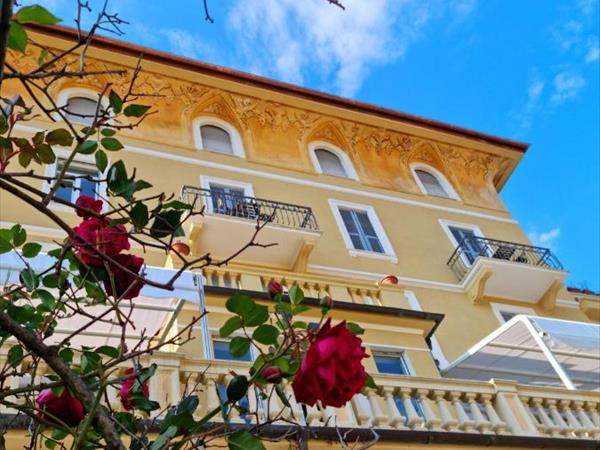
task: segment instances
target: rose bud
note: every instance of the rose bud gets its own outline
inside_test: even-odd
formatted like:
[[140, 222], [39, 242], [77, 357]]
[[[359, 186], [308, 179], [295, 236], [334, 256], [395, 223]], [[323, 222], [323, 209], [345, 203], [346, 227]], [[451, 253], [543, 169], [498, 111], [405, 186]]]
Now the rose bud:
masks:
[[268, 382], [275, 384], [277, 384], [281, 382], [283, 375], [281, 369], [277, 367], [266, 367], [262, 372], [262, 377]]
[[328, 319], [320, 329], [310, 340], [310, 345], [293, 380], [292, 387], [297, 401], [313, 407], [318, 400], [323, 407], [331, 406], [340, 408], [355, 395], [361, 391], [368, 377], [361, 360], [368, 357], [361, 339], [352, 334], [346, 327], [345, 321], [339, 323], [335, 326], [331, 327], [331, 319]]
[[334, 304], [334, 300], [328, 295], [326, 295], [320, 299], [320, 305], [321, 309], [324, 314], [329, 310], [333, 308]]
[[268, 285], [268, 290], [269, 296], [274, 299], [277, 295], [281, 295], [283, 292], [283, 288], [279, 282], [272, 280]]
[[65, 424], [72, 427], [77, 426], [83, 419], [85, 415], [85, 410], [81, 401], [75, 397], [65, 388], [61, 395], [57, 397], [51, 389], [45, 389], [36, 397], [35, 401], [41, 410], [38, 415], [42, 418], [52, 422], [58, 419]]
[[[125, 372], [126, 377], [122, 384], [118, 394], [121, 399], [121, 402], [124, 409], [128, 411], [134, 408], [134, 406], [131, 398], [133, 394], [133, 388], [136, 382], [135, 375], [135, 370], [132, 368], [127, 368]], [[141, 386], [141, 392], [145, 398], [149, 398], [149, 387], [145, 381]]]

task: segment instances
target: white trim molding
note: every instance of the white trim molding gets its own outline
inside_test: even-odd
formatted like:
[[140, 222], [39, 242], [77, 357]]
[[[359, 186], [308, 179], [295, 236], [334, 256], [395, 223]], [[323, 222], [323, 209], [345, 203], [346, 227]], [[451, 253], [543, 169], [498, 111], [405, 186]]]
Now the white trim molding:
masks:
[[435, 177], [447, 195], [447, 197], [439, 197], [442, 198], [448, 198], [461, 201], [460, 197], [446, 177], [438, 170], [426, 164], [418, 162], [416, 162], [409, 165], [414, 178], [422, 193], [426, 195], [433, 196], [427, 192], [425, 187], [416, 172], [418, 170], [424, 171]]
[[490, 303], [491, 308], [495, 316], [501, 325], [507, 322], [502, 316], [501, 312], [509, 312], [519, 314], [529, 315], [533, 316], [537, 315], [533, 308], [499, 303]]
[[[194, 119], [192, 123], [192, 128], [195, 147], [199, 150], [212, 152], [212, 150], [205, 148], [202, 141], [201, 127], [205, 125], [210, 125], [221, 129], [228, 133], [231, 141], [232, 149], [233, 154], [228, 156], [236, 156], [245, 159], [245, 153], [242, 139], [238, 130], [231, 124], [221, 119], [210, 116], [202, 116]], [[217, 152], [213, 152], [216, 153], [227, 155], [227, 153]]]
[[309, 154], [314, 167], [317, 173], [326, 175], [337, 176], [330, 174], [325, 174], [322, 169], [321, 165], [315, 152], [317, 149], [322, 149], [330, 152], [337, 156], [347, 176], [342, 178], [347, 178], [359, 181], [358, 175], [351, 160], [345, 151], [325, 141], [313, 141], [308, 144]]
[[[377, 259], [383, 259], [397, 264], [398, 259], [383, 227], [373, 207], [369, 205], [359, 204], [333, 199], [329, 199], [328, 201], [338, 227], [341, 232], [343, 239], [349, 254], [354, 257], [365, 257]], [[383, 253], [361, 250], [355, 248], [341, 216], [340, 208], [346, 208], [366, 212], [384, 251]]]

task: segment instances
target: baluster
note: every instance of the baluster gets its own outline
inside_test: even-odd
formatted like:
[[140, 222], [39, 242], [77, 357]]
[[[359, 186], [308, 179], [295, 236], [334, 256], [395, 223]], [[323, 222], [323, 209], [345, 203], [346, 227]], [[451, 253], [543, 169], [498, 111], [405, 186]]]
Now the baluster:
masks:
[[283, 413], [284, 406], [279, 397], [275, 392], [270, 397], [265, 403], [269, 402], [267, 406], [268, 414], [268, 419], [273, 420], [277, 417], [284, 417], [284, 411]]
[[380, 387], [380, 392], [384, 397], [387, 410], [387, 414], [389, 418], [389, 425], [393, 428], [402, 429], [406, 429], [406, 426], [404, 424], [406, 419], [400, 412], [396, 403], [394, 396], [394, 388], [387, 386]]
[[331, 407], [332, 406], [328, 406], [323, 409], [322, 410], [322, 418], [323, 426], [331, 427], [335, 427], [337, 423], [337, 414], [335, 408]]
[[586, 403], [587, 411], [590, 413], [591, 419], [594, 424], [596, 429], [600, 431], [600, 415], [597, 408], [598, 404], [596, 402], [588, 401]]
[[568, 435], [573, 432], [573, 428], [567, 424], [561, 415], [557, 408], [557, 401], [553, 399], [547, 399], [546, 404], [549, 410], [552, 421], [559, 427], [561, 434]]
[[496, 411], [494, 406], [491, 401], [493, 395], [489, 394], [481, 394], [480, 397], [484, 405], [484, 407], [489, 418], [491, 423], [492, 429], [496, 434], [504, 435], [509, 434], [507, 424], [501, 420]]
[[558, 426], [556, 426], [548, 416], [545, 410], [542, 405], [542, 400], [539, 398], [532, 398], [531, 401], [533, 407], [537, 410], [539, 418], [541, 422], [541, 426], [538, 426], [542, 432], [554, 436], [558, 435]]
[[489, 420], [485, 419], [479, 407], [478, 403], [475, 399], [477, 394], [473, 393], [466, 393], [465, 396], [467, 402], [468, 402], [470, 410], [475, 422], [475, 426], [478, 431], [483, 434], [491, 434], [491, 424]]
[[575, 434], [578, 436], [585, 436], [585, 430], [576, 418], [573, 413], [570, 407], [570, 401], [560, 400], [559, 404], [565, 414], [567, 422], [573, 429]]
[[469, 418], [465, 411], [462, 403], [460, 400], [460, 393], [452, 391], [449, 394], [450, 400], [453, 405], [456, 412], [459, 423], [458, 427], [465, 432], [472, 433], [476, 431], [474, 427], [475, 424], [474, 421]]
[[371, 424], [371, 416], [370, 412], [365, 406], [363, 402], [365, 398], [362, 394], [358, 394], [353, 397], [351, 401], [353, 408], [355, 416], [359, 426], [365, 427], [369, 427]]
[[374, 389], [370, 388], [366, 388], [366, 393], [371, 409], [373, 417], [372, 418], [372, 425], [380, 428], [384, 428], [388, 427], [389, 419], [382, 409], [380, 405], [377, 393]]
[[301, 424], [305, 424], [304, 419], [304, 415], [301, 406], [297, 402], [293, 394], [293, 390], [290, 383], [284, 379], [282, 382], [283, 386], [283, 390], [292, 408], [288, 408], [284, 415], [287, 419], [292, 420], [296, 422]]
[[[206, 397], [206, 408], [205, 413], [213, 410], [218, 407], [219, 407], [220, 403], [219, 397], [217, 393], [217, 382], [216, 375], [205, 375]], [[220, 413], [212, 418], [217, 421], [222, 420]]]
[[440, 391], [436, 390], [433, 394], [437, 406], [440, 413], [442, 424], [441, 424], [444, 429], [448, 431], [457, 431], [458, 420], [454, 419], [449, 410], [445, 398], [445, 391]]
[[322, 413], [320, 408], [319, 407], [317, 403], [313, 406], [305, 405], [307, 409], [307, 414], [306, 421], [309, 426], [322, 425], [320, 422], [322, 418]]
[[407, 415], [407, 425], [412, 429], [422, 427], [424, 423], [424, 419], [418, 415], [414, 407], [410, 393], [410, 389], [406, 388], [400, 388], [400, 396], [402, 400], [403, 405]]
[[425, 417], [425, 426], [429, 429], [435, 431], [440, 431], [442, 430], [440, 426], [441, 421], [432, 410], [428, 400], [427, 395], [430, 392], [426, 389], [418, 389], [416, 391], [423, 413]]
[[252, 418], [256, 421], [260, 422], [265, 420], [265, 416], [266, 412], [263, 407], [264, 403], [258, 398], [258, 394], [255, 388], [250, 388], [249, 387], [247, 397], [248, 395], [249, 412], [253, 414]]
[[[240, 414], [238, 410], [233, 406], [235, 405], [231, 405], [229, 409], [228, 416], [230, 421], [232, 422], [239, 423], [243, 422], [243, 420], [240, 416]], [[223, 377], [223, 382], [225, 386], [226, 388], [232, 380], [233, 380], [234, 376], [230, 374], [228, 374]]]
[[575, 408], [576, 412], [576, 416], [582, 425], [589, 437], [593, 437], [597, 429], [592, 422], [588, 416], [583, 408], [583, 401], [574, 401], [573, 404]]

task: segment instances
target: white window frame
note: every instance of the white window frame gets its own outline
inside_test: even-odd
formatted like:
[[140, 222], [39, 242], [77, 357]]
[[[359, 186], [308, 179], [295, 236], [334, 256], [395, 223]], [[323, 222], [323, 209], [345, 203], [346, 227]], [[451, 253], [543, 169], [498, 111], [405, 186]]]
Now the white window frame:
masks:
[[[373, 344], [374, 345], [368, 344], [369, 351], [373, 359], [373, 363], [378, 374], [384, 375], [397, 376], [415, 376], [416, 372], [408, 354], [408, 352], [404, 347]], [[395, 353], [400, 355], [406, 367], [408, 373], [405, 375], [401, 375], [379, 372], [375, 361], [375, 357], [374, 352], [378, 352]]]
[[493, 313], [501, 325], [507, 322], [502, 316], [501, 312], [509, 312], [518, 314], [531, 315], [535, 316], [536, 314], [534, 308], [500, 303], [490, 303]]
[[[352, 179], [356, 181], [360, 180], [352, 162], [347, 153], [338, 147], [324, 141], [313, 141], [308, 144], [310, 158], [317, 173], [319, 174], [343, 178]], [[321, 149], [329, 151], [338, 157], [346, 174], [345, 177], [335, 175], [323, 172], [323, 171], [315, 151]]]
[[[217, 177], [208, 176], [202, 175], [200, 178], [200, 186], [204, 189], [211, 190], [210, 184], [213, 183], [230, 187], [243, 189], [245, 197], [255, 197], [252, 184], [250, 183], [233, 180]], [[207, 212], [212, 213], [214, 209], [212, 201], [212, 197], [210, 196], [205, 197], [205, 201]]]
[[[227, 156], [233, 156], [245, 159], [245, 153], [242, 139], [237, 129], [229, 123], [219, 118], [207, 116], [195, 118], [192, 123], [193, 131], [193, 135], [195, 147], [199, 150], [221, 154]], [[228, 133], [231, 141], [232, 149], [233, 154], [229, 154], [215, 151], [205, 148], [202, 141], [201, 127], [206, 125], [214, 126], [222, 129]]]
[[[453, 245], [453, 248], [456, 249], [460, 244], [455, 238], [450, 229], [450, 227], [454, 227], [468, 229], [472, 230], [476, 236], [481, 238], [485, 238], [485, 236], [477, 225], [470, 224], [452, 221], [443, 219], [438, 219], [441, 226]], [[471, 267], [472, 263], [468, 261], [469, 260], [461, 253], [461, 258], [467, 267]]]
[[[69, 99], [73, 97], [82, 97], [87, 98], [93, 100], [97, 102], [99, 99], [99, 93], [92, 89], [79, 87], [72, 87], [70, 88], [66, 88], [60, 91], [58, 95], [56, 103], [58, 107], [62, 107], [66, 106]], [[109, 102], [107, 97], [103, 95], [102, 99], [101, 104], [102, 109], [108, 110], [109, 106]], [[58, 113], [54, 112], [53, 117], [57, 120], [62, 121], [61, 117]], [[77, 125], [84, 126], [88, 126], [85, 124], [77, 122]]]
[[[57, 165], [59, 159], [64, 160], [68, 159], [72, 151], [63, 150], [54, 148], [54, 152], [56, 156], [55, 163], [45, 165], [45, 177], [56, 177]], [[97, 168], [96, 165], [94, 155], [77, 155], [73, 162], [92, 166]], [[51, 209], [69, 212], [75, 214], [76, 210], [60, 203], [51, 200], [50, 205]], [[99, 199], [103, 199], [107, 197], [107, 186], [105, 182], [100, 182], [98, 185], [98, 194]], [[50, 183], [44, 180], [42, 190], [45, 194], [50, 191]], [[105, 177], [110, 166], [110, 161], [108, 162], [106, 172], [99, 172], [101, 177]], [[106, 211], [107, 205], [103, 200], [103, 211]]]
[[[428, 165], [421, 163], [412, 163], [410, 166], [413, 176], [422, 193], [430, 197], [443, 198], [447, 198], [459, 201], [461, 201], [461, 199], [453, 187], [444, 175], [436, 169]], [[437, 196], [429, 194], [416, 172], [418, 169], [426, 172], [435, 177], [448, 196], [446, 197]]]
[[[329, 204], [349, 254], [353, 257], [364, 257], [387, 260], [397, 264], [398, 259], [383, 227], [373, 207], [372, 206], [333, 199], [329, 199]], [[372, 225], [383, 248], [384, 253], [380, 253], [371, 251], [355, 249], [342, 218], [340, 208], [352, 209], [364, 212], [366, 212]]]

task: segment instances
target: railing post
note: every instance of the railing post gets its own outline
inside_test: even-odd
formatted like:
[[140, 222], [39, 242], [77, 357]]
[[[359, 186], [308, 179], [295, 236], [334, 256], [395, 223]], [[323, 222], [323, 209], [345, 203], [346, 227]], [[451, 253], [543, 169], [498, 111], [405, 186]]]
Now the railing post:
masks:
[[516, 383], [508, 381], [492, 379], [491, 381], [496, 391], [496, 408], [498, 413], [504, 422], [510, 427], [512, 434], [519, 435], [530, 435], [535, 436], [540, 434], [538, 429], [534, 422], [530, 412], [525, 407], [525, 406], [519, 397]]
[[491, 421], [492, 429], [496, 434], [503, 435], [510, 434], [508, 431], [506, 422], [502, 421], [498, 415], [494, 406], [492, 403], [492, 394], [481, 394], [480, 397], [484, 405], [487, 414]]

